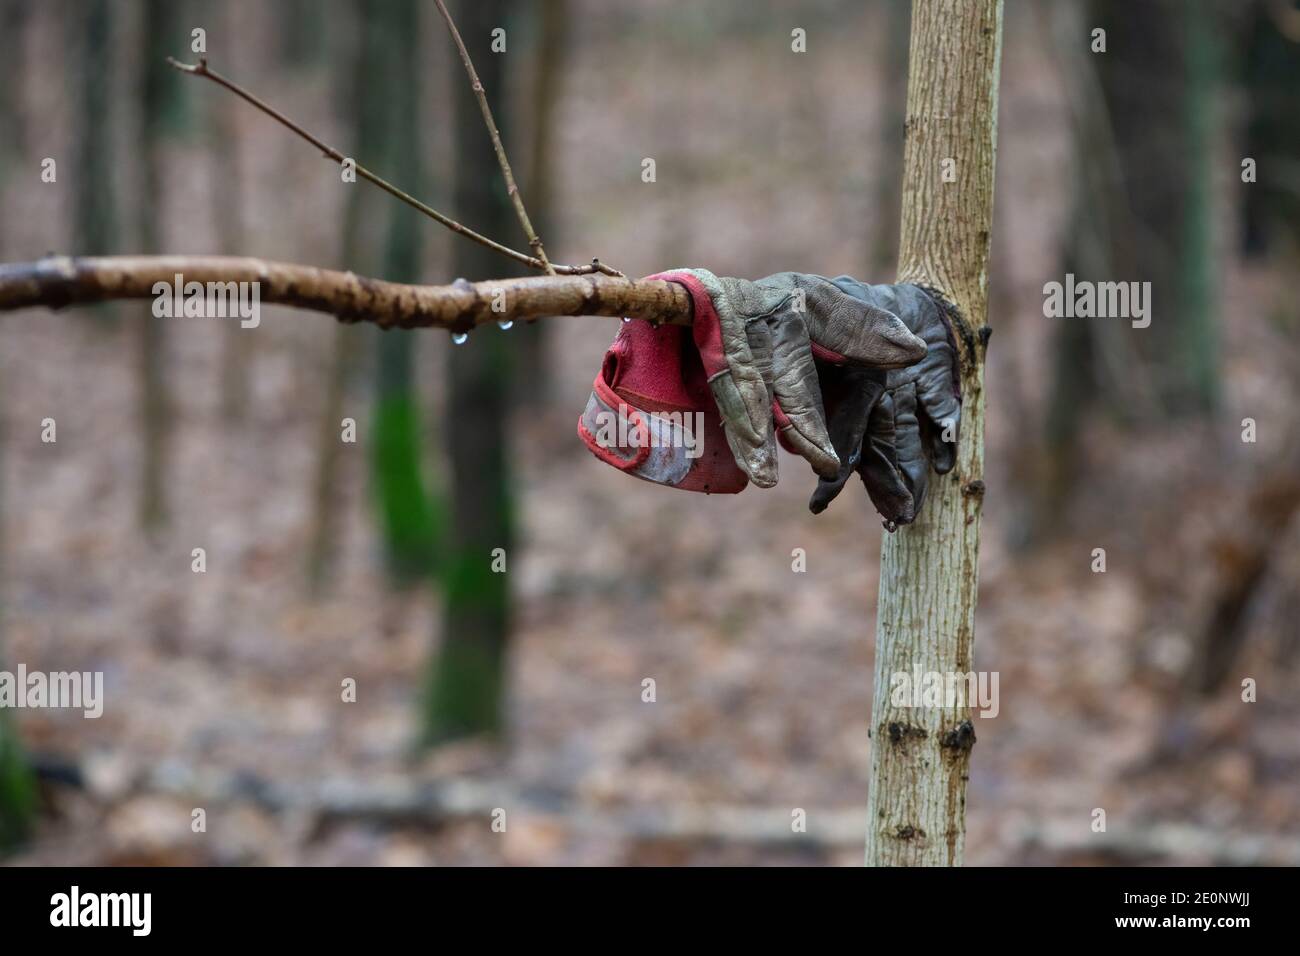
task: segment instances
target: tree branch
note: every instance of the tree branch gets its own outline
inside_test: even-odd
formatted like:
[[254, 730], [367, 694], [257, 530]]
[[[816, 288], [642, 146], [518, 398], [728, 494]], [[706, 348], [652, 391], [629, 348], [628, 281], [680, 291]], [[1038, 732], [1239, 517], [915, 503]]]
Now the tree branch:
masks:
[[549, 274], [556, 272], [547, 259], [541, 240], [537, 235], [530, 221], [517, 186], [484, 90], [462, 38], [443, 0], [434, 0], [457, 47], [493, 145], [506, 185], [508, 194], [530, 246]]
[[658, 280], [636, 280], [602, 275], [530, 277], [469, 283], [461, 278], [449, 286], [407, 285], [364, 277], [352, 273], [246, 257], [198, 256], [137, 256], [81, 257], [51, 256], [33, 262], [0, 264], [0, 312], [33, 307], [55, 308], [113, 300], [157, 298], [159, 282], [170, 290], [177, 283], [257, 283], [258, 300], [331, 314], [343, 321], [365, 321], [387, 328], [433, 327], [465, 332], [480, 324], [557, 315], [592, 315], [638, 318], [671, 324], [691, 324], [691, 305], [686, 289], [675, 283]]
[[[553, 265], [542, 256], [531, 256], [513, 249], [484, 236], [441, 213], [375, 174], [352, 159], [357, 174], [401, 201], [418, 210], [454, 232], [527, 266], [547, 272], [552, 275], [585, 275], [597, 273], [621, 278], [622, 273], [594, 259], [590, 265]], [[238, 96], [320, 150], [324, 156], [341, 164], [349, 158], [303, 128], [283, 114], [237, 84], [208, 67], [207, 59], [201, 59], [197, 65], [182, 63], [169, 57], [167, 62], [181, 72], [208, 79]], [[517, 207], [522, 213], [522, 203], [513, 195]], [[507, 182], [513, 187], [513, 181], [507, 170]], [[530, 224], [526, 229], [532, 239]]]

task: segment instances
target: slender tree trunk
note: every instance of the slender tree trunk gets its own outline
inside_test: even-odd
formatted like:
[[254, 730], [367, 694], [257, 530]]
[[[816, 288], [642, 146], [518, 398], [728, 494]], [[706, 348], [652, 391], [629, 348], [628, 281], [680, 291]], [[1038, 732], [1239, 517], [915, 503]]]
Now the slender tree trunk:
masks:
[[[539, 0], [534, 4], [533, 47], [533, 81], [531, 85], [529, 110], [532, 127], [531, 154], [525, 194], [530, 214], [540, 237], [549, 241], [554, 239], [553, 176], [554, 128], [566, 34], [568, 0]], [[546, 346], [548, 335], [546, 323], [528, 322], [518, 327], [515, 359], [517, 366], [518, 400], [531, 407], [547, 407], [551, 393], [551, 369]]]
[[1292, 41], [1283, 33], [1277, 7], [1269, 0], [1254, 0], [1250, 5], [1245, 43], [1236, 57], [1236, 81], [1240, 85], [1245, 113], [1242, 124], [1243, 156], [1257, 160], [1259, 176], [1256, 182], [1233, 184], [1243, 208], [1241, 243], [1243, 252], [1253, 257], [1275, 249], [1300, 248], [1300, 189], [1296, 189], [1294, 175], [1266, 175], [1263, 170], [1291, 163], [1290, 157], [1300, 156], [1300, 84], [1294, 79], [1300, 70], [1300, 44]]
[[93, 255], [107, 255], [118, 251], [119, 242], [113, 171], [114, 166], [111, 132], [114, 118], [110, 79], [113, 75], [113, 12], [110, 0], [92, 0], [86, 6], [83, 14], [74, 18], [80, 34], [75, 49], [81, 50], [77, 65], [81, 80], [80, 113], [81, 119], [77, 133], [78, 158], [75, 172], [77, 187], [75, 252]]
[[[8, 709], [0, 709], [0, 855], [22, 842], [28, 836], [34, 821], [36, 806], [36, 786], [34, 776], [23, 751], [16, 721]], [[11, 665], [3, 651], [4, 646], [3, 633], [7, 609], [3, 598], [7, 593], [5, 541], [3, 522], [0, 520], [0, 667]], [[0, 486], [0, 517], [3, 513], [3, 486]], [[0, 433], [0, 449], [3, 445], [4, 436]]]
[[1152, 398], [1143, 405], [1168, 415], [1203, 415], [1214, 407], [1217, 362], [1216, 301], [1212, 279], [1210, 193], [1215, 117], [1212, 109], [1216, 83], [1214, 30], [1221, 28], [1214, 10], [1201, 0], [1091, 0], [1089, 24], [1107, 30], [1107, 53], [1095, 62], [1103, 107], [1111, 126], [1121, 182], [1116, 188], [1128, 221], [1112, 234], [1110, 252], [1117, 274], [1103, 278], [1150, 281], [1152, 326], [1130, 339], [1145, 362], [1142, 377], [1153, 383]]
[[1218, 15], [1208, 0], [1191, 0], [1182, 7], [1185, 53], [1182, 129], [1188, 165], [1186, 207], [1179, 253], [1179, 309], [1185, 329], [1179, 337], [1181, 374], [1178, 381], [1181, 403], [1207, 413], [1218, 405], [1220, 376], [1218, 331], [1215, 317], [1217, 310], [1214, 197], [1213, 171], [1216, 159], [1217, 107], [1219, 74]]
[[[412, 329], [377, 332], [371, 475], [388, 571], [393, 584], [407, 585], [432, 576], [437, 550], [437, 516], [430, 498], [424, 466], [424, 432], [416, 385], [419, 368], [415, 362], [418, 339]], [[415, 194], [425, 194], [417, 92], [420, 88], [419, 21], [415, 0], [390, 0], [369, 16], [382, 24], [382, 60], [373, 68], [381, 79], [386, 113], [379, 141], [366, 143], [367, 151], [378, 159], [396, 181]], [[416, 211], [401, 204], [385, 204], [388, 221], [382, 274], [390, 281], [407, 283], [419, 280], [424, 222]]]
[[[162, 246], [164, 141], [169, 130], [180, 123], [181, 106], [174, 74], [165, 61], [174, 52], [179, 38], [184, 35], [178, 28], [177, 5], [171, 0], [147, 0], [141, 22], [145, 34], [142, 91], [143, 142], [140, 150], [138, 192], [141, 243], [146, 251], [157, 252]], [[154, 316], [151, 309], [145, 309], [135, 322], [140, 385], [138, 394], [143, 443], [139, 511], [142, 527], [153, 532], [165, 523], [168, 515], [166, 469], [172, 422], [171, 398], [166, 383], [167, 320]]]
[[335, 329], [327, 378], [325, 402], [318, 428], [318, 449], [315, 480], [313, 486], [313, 521], [307, 557], [307, 577], [309, 589], [313, 595], [320, 595], [330, 581], [338, 551], [339, 521], [342, 506], [339, 490], [339, 473], [343, 447], [342, 428], [347, 396], [356, 358], [362, 338], [363, 329], [353, 325], [340, 325]]
[[[962, 364], [963, 413], [956, 469], [935, 484], [917, 523], [885, 536], [880, 573], [872, 728], [873, 740], [866, 857], [868, 865], [960, 865], [964, 850], [966, 782], [975, 735], [967, 702], [944, 707], [906, 708], [890, 700], [894, 674], [971, 672], [977, 582], [978, 533], [983, 494], [983, 372], [996, 135], [997, 91], [1002, 29], [1002, 0], [916, 0], [913, 7], [905, 142], [899, 280], [926, 284], [942, 290], [959, 311], [957, 335]], [[945, 169], [955, 172], [955, 182], [943, 182]]]
[[[1060, 5], [1043, 13], [1062, 66], [1073, 107], [1070, 111], [1073, 167], [1070, 225], [1061, 250], [1061, 273], [1099, 280], [1113, 270], [1112, 254], [1116, 215], [1123, 205], [1116, 201], [1121, 185], [1112, 174], [1118, 159], [1111, 137], [1109, 119], [1097, 75], [1096, 55], [1089, 52], [1080, 39], [1088, 33], [1092, 10]], [[1057, 324], [1051, 339], [1052, 372], [1037, 454], [1023, 477], [1032, 489], [1031, 542], [1040, 542], [1058, 532], [1063, 525], [1062, 516], [1076, 485], [1083, 422], [1092, 411], [1100, 373], [1094, 357], [1099, 353], [1098, 337], [1102, 334], [1089, 321], [1067, 321]]]
[[[342, 323], [334, 331], [324, 405], [319, 425], [317, 462], [313, 493], [313, 519], [307, 558], [308, 587], [313, 594], [321, 594], [330, 581], [339, 546], [339, 528], [342, 509], [339, 490], [343, 448], [341, 430], [347, 400], [365, 341], [364, 328]], [[341, 47], [345, 37], [356, 35], [357, 45], [351, 52], [351, 68], [344, 72], [346, 86], [336, 95], [351, 121], [353, 154], [359, 155], [379, 136], [381, 97], [376, 74], [383, 42], [359, 0], [354, 0], [335, 11], [347, 19], [349, 29], [335, 34]], [[377, 257], [369, 252], [373, 244], [365, 229], [366, 191], [361, 183], [350, 184], [344, 215], [342, 257], [345, 268], [362, 273], [372, 270]]]
[[[29, 832], [35, 815], [36, 801], [35, 781], [22, 750], [15, 719], [7, 710], [0, 709], [0, 854], [23, 841]], [[19, 55], [25, 11], [9, 0], [0, 4], [0, 75], [15, 85], [0, 87], [0, 171], [3, 171], [6, 150], [18, 143], [2, 139], [7, 135], [15, 135], [20, 126], [17, 78], [16, 74], [20, 64]], [[0, 667], [11, 666], [3, 650], [3, 630], [5, 622], [7, 583], [6, 540], [4, 522], [4, 485], [0, 482]], [[4, 246], [3, 230], [5, 223], [0, 219], [0, 249]], [[0, 453], [4, 450], [5, 434], [0, 427]], [[0, 455], [0, 477], [4, 475], [3, 459]]]
[[328, 37], [329, 25], [322, 22], [320, 0], [278, 0], [275, 4], [277, 38], [279, 50], [285, 64], [292, 69], [302, 69], [318, 65], [322, 60], [328, 47]]
[[0, 175], [8, 182], [9, 163], [17, 163], [24, 154], [26, 140], [21, 101], [24, 90], [22, 82], [23, 59], [22, 48], [29, 8], [25, 0], [0, 0]]
[[890, 1], [883, 13], [884, 23], [883, 52], [878, 68], [882, 95], [879, 160], [877, 164], [876, 203], [872, 212], [873, 220], [869, 260], [873, 274], [884, 274], [893, 263], [897, 262], [899, 229], [898, 198], [902, 171], [906, 89], [908, 66], [907, 60], [910, 20], [908, 4]]
[[[474, 332], [466, 343], [449, 349], [447, 434], [449, 443], [451, 512], [444, 580], [445, 602], [441, 642], [430, 672], [425, 727], [425, 740], [434, 741], [481, 733], [498, 733], [502, 724], [507, 642], [510, 628], [509, 574], [493, 569], [495, 548], [506, 562], [518, 560], [512, 553], [513, 531], [508, 433], [511, 334], [489, 325]], [[461, 220], [481, 224], [489, 235], [503, 236], [518, 228], [500, 177], [487, 173], [495, 167], [494, 153], [476, 103], [465, 85], [458, 84], [454, 94], [457, 144], [456, 210]], [[513, 5], [507, 0], [472, 0], [458, 4], [457, 20], [488, 96], [499, 101], [503, 87], [505, 57], [489, 52], [490, 30], [505, 26]], [[499, 259], [479, 245], [463, 242], [454, 245], [454, 273], [473, 278], [491, 274], [500, 268]]]
[[[211, 144], [214, 157], [213, 213], [219, 248], [223, 254], [236, 255], [243, 246], [244, 225], [242, 216], [243, 172], [240, 167], [240, 145], [237, 117], [243, 104], [234, 97], [210, 98]], [[224, 323], [220, 375], [220, 406], [222, 418], [229, 423], [241, 423], [246, 419], [248, 410], [248, 371], [257, 330], [243, 328], [239, 322]], [[237, 34], [236, 18], [230, 3], [220, 7], [223, 28], [229, 37]], [[226, 56], [233, 59], [238, 53], [233, 47]]]

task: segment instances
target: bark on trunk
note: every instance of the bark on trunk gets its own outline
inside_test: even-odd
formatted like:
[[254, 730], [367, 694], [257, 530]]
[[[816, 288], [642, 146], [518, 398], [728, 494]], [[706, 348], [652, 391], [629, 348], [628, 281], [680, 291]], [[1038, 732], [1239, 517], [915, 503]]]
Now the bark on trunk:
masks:
[[917, 522], [884, 537], [880, 578], [872, 722], [873, 744], [866, 857], [868, 865], [960, 865], [963, 855], [965, 792], [974, 733], [967, 703], [925, 708], [896, 706], [890, 699], [894, 674], [967, 673], [971, 668], [977, 581], [978, 530], [983, 494], [983, 362], [987, 331], [987, 267], [990, 244], [1002, 14], [1001, 0], [917, 0], [913, 6], [905, 144], [899, 281], [928, 284], [942, 290], [960, 311], [957, 334], [962, 363], [963, 412], [956, 469], [936, 482]]

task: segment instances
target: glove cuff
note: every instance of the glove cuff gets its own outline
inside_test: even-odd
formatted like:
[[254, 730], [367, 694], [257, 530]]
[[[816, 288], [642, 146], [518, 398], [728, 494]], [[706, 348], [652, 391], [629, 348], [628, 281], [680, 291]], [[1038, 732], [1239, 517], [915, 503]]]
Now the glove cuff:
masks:
[[683, 326], [654, 326], [642, 320], [625, 322], [604, 360], [588, 402], [576, 425], [579, 436], [596, 458], [637, 478], [685, 490], [719, 494], [739, 493], [749, 481], [732, 457], [702, 366]]
[[675, 269], [653, 275], [646, 278], [676, 282], [686, 288], [692, 300], [693, 314], [691, 330], [693, 339], [707, 380], [729, 369], [722, 344], [721, 321], [714, 303], [714, 296], [722, 297], [722, 287], [716, 276], [707, 270], [697, 269]]

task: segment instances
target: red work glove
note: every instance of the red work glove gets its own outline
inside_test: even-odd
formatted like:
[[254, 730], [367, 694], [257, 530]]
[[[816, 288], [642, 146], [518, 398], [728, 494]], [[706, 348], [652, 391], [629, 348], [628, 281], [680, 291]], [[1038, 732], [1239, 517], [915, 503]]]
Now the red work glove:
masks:
[[[690, 337], [679, 327], [656, 330], [635, 322], [627, 324], [610, 352], [579, 426], [579, 435], [602, 460], [646, 479], [691, 490], [730, 492], [743, 490], [746, 477], [762, 488], [777, 482], [776, 440], [806, 459], [820, 476], [833, 481], [841, 467], [827, 427], [814, 359], [881, 368], [902, 368], [925, 356], [925, 344], [896, 316], [854, 296], [822, 276], [783, 272], [755, 281], [716, 276], [704, 269], [676, 270], [650, 277], [678, 282], [690, 292], [694, 314]], [[728, 452], [739, 477], [723, 463]]]
[[727, 443], [719, 415], [689, 329], [682, 326], [653, 326], [643, 319], [624, 322], [597, 375], [589, 402], [578, 422], [578, 434], [590, 450], [603, 461], [638, 478], [690, 491], [729, 494], [742, 492], [749, 480], [736, 464]]

